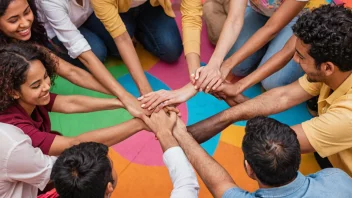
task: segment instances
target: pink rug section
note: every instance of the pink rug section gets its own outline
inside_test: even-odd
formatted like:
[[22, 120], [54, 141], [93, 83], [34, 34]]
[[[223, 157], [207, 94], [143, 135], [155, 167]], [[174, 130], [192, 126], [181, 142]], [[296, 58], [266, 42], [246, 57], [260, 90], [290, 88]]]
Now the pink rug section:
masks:
[[[146, 131], [142, 131], [129, 138], [122, 142], [111, 147], [126, 159], [130, 161], [131, 163], [135, 163], [150, 166], [164, 166], [162, 158], [163, 153], [158, 140], [155, 139], [155, 135], [153, 133]], [[185, 109], [185, 104], [183, 108], [182, 114]], [[185, 121], [185, 117], [182, 117], [182, 120]]]

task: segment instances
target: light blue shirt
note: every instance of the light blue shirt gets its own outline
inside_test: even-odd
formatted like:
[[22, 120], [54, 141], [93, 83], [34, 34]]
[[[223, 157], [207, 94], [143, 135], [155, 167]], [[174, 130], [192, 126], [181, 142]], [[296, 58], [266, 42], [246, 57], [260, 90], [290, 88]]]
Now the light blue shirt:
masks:
[[333, 198], [352, 198], [352, 178], [340, 169], [332, 168], [324, 169], [316, 173], [305, 176], [299, 172], [295, 180], [287, 185], [275, 188], [260, 189], [252, 193], [243, 190], [239, 188], [232, 188], [228, 190], [224, 193], [223, 198], [251, 198], [256, 197], [269, 198], [277, 198], [281, 197], [290, 198]]

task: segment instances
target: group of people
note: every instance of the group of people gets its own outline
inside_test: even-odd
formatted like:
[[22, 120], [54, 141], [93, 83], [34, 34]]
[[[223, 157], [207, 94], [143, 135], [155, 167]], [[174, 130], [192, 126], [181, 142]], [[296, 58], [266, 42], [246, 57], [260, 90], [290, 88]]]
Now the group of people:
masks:
[[[351, 133], [352, 125], [352, 10], [341, 5], [324, 5], [311, 11], [305, 8], [308, 1], [289, 0], [281, 1], [229, 0], [228, 14], [225, 20], [212, 57], [206, 66], [200, 68], [200, 33], [202, 26], [202, 12], [206, 16], [217, 10], [202, 5], [201, 0], [181, 0], [182, 24], [182, 40], [174, 18], [175, 14], [170, 0], [134, 0], [128, 1], [104, 0], [0, 0], [0, 179], [0, 198], [19, 197], [38, 197], [38, 188], [43, 191], [47, 184], [53, 184], [56, 190], [47, 192], [63, 198], [101, 198], [110, 196], [118, 182], [118, 178], [108, 154], [108, 147], [124, 140], [143, 129], [154, 132], [164, 152], [163, 157], [174, 186], [170, 197], [198, 197], [199, 186], [195, 172], [196, 171], [214, 197], [352, 197], [352, 137]], [[225, 169], [203, 150], [199, 144], [206, 141], [237, 120], [248, 120], [242, 145], [244, 156], [244, 167], [249, 177], [257, 181], [260, 189], [251, 193], [239, 188]], [[160, 90], [153, 91], [144, 73], [134, 47], [135, 39], [151, 53], [166, 62], [176, 62], [184, 50], [188, 66], [190, 82], [182, 88], [170, 91]], [[134, 118], [118, 125], [87, 132], [75, 137], [62, 136], [60, 132], [52, 131], [49, 112], [72, 113], [91, 112], [118, 108], [125, 108]], [[188, 100], [199, 91], [203, 91], [227, 102], [230, 108], [203, 121], [187, 127], [178, 116], [177, 105]], [[295, 126], [290, 127], [266, 116], [283, 111], [317, 96], [318, 116]], [[142, 95], [136, 99], [121, 86], [102, 64], [107, 55], [122, 58]], [[57, 74], [81, 87], [112, 95], [117, 97], [106, 99], [75, 95], [59, 95], [49, 92]], [[327, 157], [333, 168], [327, 168], [312, 175], [304, 176], [298, 171], [302, 153], [316, 152], [322, 157]], [[260, 81], [267, 91], [251, 100], [240, 93]], [[236, 82], [232, 81], [232, 75], [247, 76]]]

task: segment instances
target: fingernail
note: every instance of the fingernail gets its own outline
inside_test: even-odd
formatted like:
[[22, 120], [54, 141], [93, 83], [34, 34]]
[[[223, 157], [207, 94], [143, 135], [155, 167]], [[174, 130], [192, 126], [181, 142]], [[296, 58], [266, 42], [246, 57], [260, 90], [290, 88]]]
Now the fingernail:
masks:
[[148, 108], [149, 112], [152, 108], [150, 107]]
[[191, 76], [193, 77], [194, 75], [192, 72]]
[[199, 77], [194, 78], [197, 80]]
[[197, 86], [193, 87], [196, 89], [197, 89]]
[[142, 108], [145, 107], [145, 104], [142, 104], [141, 106]]
[[200, 88], [200, 92], [202, 92], [202, 88]]

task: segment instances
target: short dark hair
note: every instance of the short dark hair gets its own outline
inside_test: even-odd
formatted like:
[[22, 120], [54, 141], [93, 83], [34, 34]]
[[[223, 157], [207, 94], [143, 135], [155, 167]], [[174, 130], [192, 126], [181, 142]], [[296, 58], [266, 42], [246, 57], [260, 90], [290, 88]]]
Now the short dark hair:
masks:
[[114, 182], [112, 176], [112, 168], [110, 160], [107, 155], [108, 153], [108, 146], [99, 143], [89, 142], [85, 142], [65, 150], [58, 158], [53, 167], [51, 175], [51, 179], [54, 183], [56, 189], [61, 198], [104, 198], [107, 186], [109, 182]]
[[334, 5], [324, 5], [309, 12], [307, 12], [300, 16], [296, 23], [292, 28], [295, 35], [306, 44], [310, 45], [309, 55], [315, 60], [318, 70], [323, 62], [332, 62], [338, 67], [341, 72], [352, 71], [352, 13], [351, 9], [346, 8], [342, 5], [338, 6]]
[[242, 147], [245, 159], [251, 167], [259, 180], [264, 184], [274, 187], [286, 184], [294, 179], [297, 175], [301, 159], [300, 146], [295, 132], [287, 125], [279, 122], [271, 118], [261, 116], [249, 120], [245, 128], [246, 133], [243, 140]]
[[14, 90], [19, 91], [21, 86], [26, 80], [27, 71], [30, 65], [30, 61], [37, 60], [41, 61], [45, 68], [48, 76], [51, 78], [52, 85], [56, 76], [57, 63], [57, 59], [52, 56], [51, 52], [50, 52], [44, 48], [37, 45], [29, 44], [19, 42], [3, 46], [0, 46], [0, 111], [4, 109], [13, 104], [14, 101], [11, 94]]

